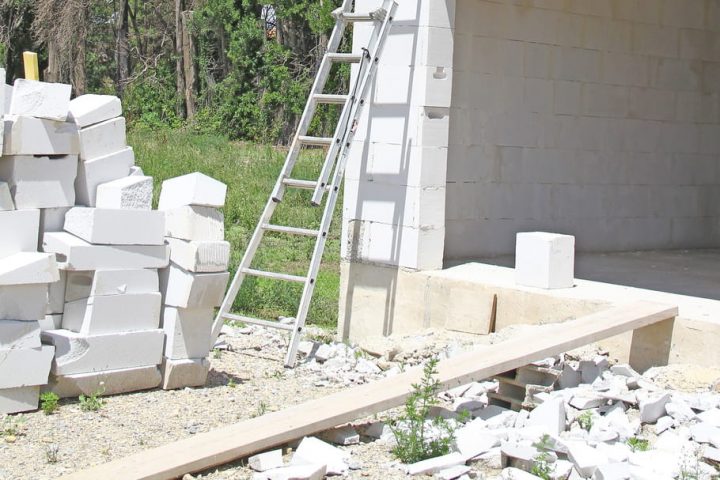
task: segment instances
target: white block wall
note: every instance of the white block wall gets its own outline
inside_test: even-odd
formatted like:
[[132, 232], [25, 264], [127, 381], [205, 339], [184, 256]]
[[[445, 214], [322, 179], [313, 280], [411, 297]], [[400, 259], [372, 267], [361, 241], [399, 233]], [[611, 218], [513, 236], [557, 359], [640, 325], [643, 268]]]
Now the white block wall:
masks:
[[[378, 73], [370, 94], [371, 108], [366, 109], [354, 141], [346, 173], [343, 219], [343, 258], [347, 260], [391, 265], [416, 269], [441, 269], [445, 224], [445, 172], [448, 148], [449, 109], [451, 97], [454, 0], [402, 0], [395, 16], [395, 21], [381, 58]], [[359, 23], [354, 29], [353, 48], [358, 52], [366, 43], [371, 27]], [[383, 2], [376, 0], [359, 0], [356, 8], [357, 12], [373, 10]]]
[[445, 259], [462, 259], [512, 253], [517, 231], [542, 230], [574, 235], [580, 251], [606, 251], [632, 249], [720, 247], [720, 2], [699, 0], [670, 0], [616, 1], [608, 0], [564, 1], [456, 0], [452, 99], [447, 166]]

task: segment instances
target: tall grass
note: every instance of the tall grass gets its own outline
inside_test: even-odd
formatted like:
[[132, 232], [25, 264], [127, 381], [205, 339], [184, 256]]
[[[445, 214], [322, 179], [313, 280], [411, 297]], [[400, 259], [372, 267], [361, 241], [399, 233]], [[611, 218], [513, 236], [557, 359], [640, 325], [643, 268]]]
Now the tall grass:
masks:
[[[226, 238], [232, 245], [231, 274], [234, 274], [280, 171], [286, 154], [286, 150], [263, 145], [233, 142], [221, 136], [195, 133], [182, 130], [166, 130], [156, 131], [137, 129], [129, 132], [128, 141], [135, 150], [137, 164], [143, 168], [145, 174], [154, 178], [156, 203], [162, 180], [198, 171], [228, 184], [228, 193], [224, 209]], [[295, 316], [303, 284], [247, 277], [233, 308], [235, 312], [272, 320], [279, 316]], [[329, 328], [337, 326], [339, 280], [340, 210], [338, 205], [329, 235], [307, 322]], [[271, 233], [266, 235], [252, 268], [300, 275], [306, 274], [315, 239]], [[284, 200], [276, 210], [272, 223], [309, 228], [318, 228], [322, 209], [309, 207], [310, 191], [289, 190]], [[311, 150], [304, 153], [293, 174], [294, 178], [312, 179], [317, 177], [322, 158], [320, 150]]]

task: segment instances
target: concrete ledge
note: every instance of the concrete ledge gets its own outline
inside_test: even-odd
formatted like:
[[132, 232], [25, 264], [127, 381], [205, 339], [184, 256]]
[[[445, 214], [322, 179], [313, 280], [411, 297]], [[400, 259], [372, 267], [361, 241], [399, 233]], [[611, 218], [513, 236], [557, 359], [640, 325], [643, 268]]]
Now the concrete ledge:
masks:
[[[415, 332], [432, 327], [449, 328], [447, 321], [459, 318], [475, 318], [471, 326], [476, 329], [487, 322], [494, 325], [494, 332], [514, 324], [540, 324], [561, 322], [600, 311], [607, 308], [635, 300], [645, 300], [679, 306], [679, 315], [675, 322], [670, 346], [669, 363], [692, 363], [720, 366], [720, 352], [716, 347], [720, 341], [720, 301], [576, 279], [574, 288], [550, 290], [515, 285], [513, 269], [476, 263], [470, 263], [444, 270], [427, 272], [411, 272], [395, 268], [344, 262], [341, 266], [341, 287], [339, 337], [361, 343], [377, 336]], [[601, 347], [609, 349], [614, 358], [624, 362], [629, 361], [632, 332], [600, 342]], [[445, 299], [449, 309], [443, 309], [431, 300], [440, 288], [447, 292], [466, 291], [465, 301], [453, 301], [449, 292]], [[495, 299], [494, 309], [488, 307], [490, 299]]]

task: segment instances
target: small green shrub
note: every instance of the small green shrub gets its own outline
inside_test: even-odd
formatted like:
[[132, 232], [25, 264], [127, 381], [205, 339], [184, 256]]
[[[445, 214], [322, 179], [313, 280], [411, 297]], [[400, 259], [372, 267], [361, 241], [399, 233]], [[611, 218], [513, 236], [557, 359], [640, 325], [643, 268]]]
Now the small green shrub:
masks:
[[627, 440], [627, 444], [633, 452], [640, 451], [647, 451], [649, 448], [649, 441], [646, 439], [642, 439], [638, 437], [632, 437]]
[[[397, 444], [391, 451], [402, 463], [413, 463], [449, 453], [454, 437], [455, 427], [442, 417], [434, 417], [428, 421], [428, 417], [431, 407], [438, 405], [437, 396], [440, 386], [439, 381], [435, 378], [438, 359], [434, 358], [427, 362], [424, 368], [421, 383], [413, 385], [413, 391], [406, 401], [404, 415], [391, 424], [391, 429], [395, 437]], [[431, 438], [428, 426], [433, 428], [433, 434]]]
[[590, 431], [593, 425], [593, 415], [592, 411], [588, 410], [582, 413], [577, 417], [577, 421], [580, 427], [586, 431]]
[[90, 411], [94, 412], [99, 410], [103, 407], [104, 403], [103, 399], [101, 397], [105, 390], [103, 385], [101, 383], [101, 387], [88, 396], [84, 395], [85, 394], [79, 396], [79, 400], [81, 409], [85, 411]]
[[534, 462], [530, 473], [544, 480], [550, 480], [553, 470], [551, 459], [549, 452], [551, 440], [549, 435], [545, 434], [533, 446], [541, 452], [533, 458]]
[[58, 407], [59, 396], [53, 392], [45, 392], [40, 395], [41, 409], [46, 415], [50, 415], [56, 411]]

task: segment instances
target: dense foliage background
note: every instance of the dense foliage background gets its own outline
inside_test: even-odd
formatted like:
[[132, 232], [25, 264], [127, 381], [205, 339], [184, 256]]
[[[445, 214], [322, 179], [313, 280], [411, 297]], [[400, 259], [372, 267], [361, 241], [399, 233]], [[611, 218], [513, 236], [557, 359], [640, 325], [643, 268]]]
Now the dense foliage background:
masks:
[[[122, 97], [126, 116], [130, 124], [154, 127], [185, 125], [203, 133], [221, 133], [231, 138], [276, 143], [287, 143], [298, 121], [310, 86], [334, 23], [330, 13], [341, 0], [277, 0], [269, 4], [251, 0], [0, 0], [0, 62], [7, 70], [9, 84], [22, 73], [22, 50], [34, 50], [40, 54], [43, 80], [71, 83], [75, 93], [113, 93]], [[338, 93], [346, 88], [347, 71], [341, 67], [333, 75], [327, 93]], [[329, 109], [318, 116], [315, 128], [325, 134], [337, 112]]]

